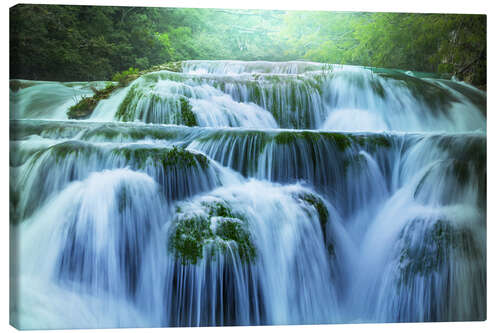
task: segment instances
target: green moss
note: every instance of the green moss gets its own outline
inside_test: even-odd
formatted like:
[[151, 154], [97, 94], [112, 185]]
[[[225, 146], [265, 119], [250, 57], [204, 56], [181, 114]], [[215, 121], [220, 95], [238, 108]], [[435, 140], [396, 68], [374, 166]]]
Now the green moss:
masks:
[[336, 147], [343, 153], [346, 149], [351, 147], [351, 138], [349, 135], [338, 133], [322, 133], [325, 138], [334, 142]]
[[327, 208], [322, 199], [314, 194], [305, 192], [306, 193], [300, 193], [298, 196], [299, 199], [305, 201], [316, 209], [323, 233], [325, 234], [325, 229], [328, 222], [329, 217], [329, 213]]
[[314, 142], [320, 140], [323, 134], [322, 134], [315, 132], [308, 131], [292, 132], [282, 131], [277, 134], [274, 138], [275, 142], [278, 144], [282, 144], [287, 145], [291, 143], [295, 142], [295, 140], [304, 140], [308, 142], [309, 143]]
[[288, 145], [296, 140], [296, 138], [297, 134], [292, 132], [281, 132], [277, 134], [274, 139], [277, 144], [279, 144]]
[[378, 148], [390, 148], [392, 145], [390, 140], [386, 136], [379, 134], [370, 134], [368, 135], [353, 135], [352, 137], [354, 141], [364, 148], [371, 152], [375, 151]]
[[47, 149], [55, 156], [57, 162], [61, 162], [67, 159], [70, 154], [84, 154], [88, 155], [93, 149], [92, 145], [79, 141], [66, 141], [52, 146]]
[[134, 113], [131, 107], [130, 107], [132, 102], [137, 96], [136, 86], [132, 86], [128, 92], [125, 98], [120, 105], [117, 112], [116, 112], [115, 116], [118, 120], [125, 121], [130, 121], [134, 120]]
[[208, 210], [208, 214], [212, 216], [236, 218], [237, 216], [233, 214], [230, 208], [227, 204], [228, 203], [220, 202], [202, 202], [202, 205], [206, 207]]
[[224, 253], [230, 248], [236, 249], [240, 259], [243, 262], [253, 262], [256, 256], [256, 249], [251, 239], [251, 236], [248, 230], [248, 223], [244, 215], [238, 213], [233, 211], [226, 201], [215, 201], [206, 201], [202, 202], [203, 212], [195, 214], [184, 213], [181, 207], [176, 208], [177, 217], [173, 221], [174, 230], [169, 237], [169, 249], [182, 264], [197, 264], [203, 257], [205, 248], [213, 258], [217, 252]]
[[296, 198], [301, 201], [313, 207], [316, 211], [319, 220], [325, 246], [329, 255], [335, 258], [335, 247], [333, 241], [327, 237], [327, 226], [330, 218], [328, 210], [323, 200], [318, 196], [312, 193], [306, 192], [300, 192], [296, 194]]
[[256, 250], [251, 240], [250, 233], [248, 232], [246, 224], [242, 223], [242, 220], [238, 219], [220, 219], [217, 225], [215, 234], [223, 240], [227, 242], [235, 242], [237, 245], [238, 252], [240, 259], [244, 262], [248, 262], [253, 261], [256, 256]]
[[188, 151], [182, 148], [175, 147], [171, 148], [125, 148], [117, 148], [112, 151], [113, 154], [125, 157], [126, 161], [130, 163], [135, 163], [140, 168], [144, 168], [148, 159], [154, 163], [160, 163], [164, 169], [175, 167], [178, 168], [190, 168], [199, 166], [203, 169], [207, 168], [209, 164], [208, 159], [204, 155]]
[[203, 258], [203, 249], [206, 243], [214, 238], [214, 235], [210, 227], [210, 220], [200, 216], [195, 216], [188, 218], [178, 218], [173, 221], [175, 225], [175, 230], [169, 239], [169, 250], [174, 253], [175, 257], [181, 260], [181, 264], [197, 264], [197, 262]]
[[92, 87], [93, 92], [94, 90], [94, 95], [89, 97], [84, 97], [76, 104], [70, 107], [67, 113], [69, 119], [84, 119], [89, 118], [92, 113], [100, 100], [109, 98], [110, 94], [118, 87], [112, 84], [108, 84], [104, 89], [98, 90]]
[[301, 133], [303, 138], [309, 142], [312, 142], [320, 140], [322, 136], [320, 133], [305, 131]]
[[278, 144], [288, 145], [298, 140], [303, 140], [308, 143], [311, 144], [318, 141], [322, 139], [332, 142], [339, 151], [343, 152], [347, 149], [352, 146], [352, 139], [351, 135], [339, 133], [324, 132], [304, 131], [281, 131], [274, 137], [274, 141]]
[[184, 97], [180, 97], [181, 111], [181, 115], [182, 123], [187, 126], [193, 127], [198, 125], [195, 115], [192, 110], [192, 107], [188, 99]]
[[141, 140], [146, 138], [150, 138], [158, 140], [168, 140], [180, 137], [179, 136], [179, 133], [175, 131], [170, 128], [166, 129], [156, 128], [149, 128], [139, 127], [141, 128], [103, 125], [88, 131], [82, 136], [82, 139], [88, 140], [94, 137], [103, 137], [109, 140], [121, 137], [123, 139], [128, 138], [134, 140]]
[[[131, 82], [140, 77], [145, 76], [150, 73], [155, 72], [167, 70], [173, 72], [182, 72], [182, 62], [178, 61], [179, 62], [171, 62], [159, 65], [153, 66], [145, 70], [140, 71], [136, 68], [129, 68], [129, 69], [119, 73], [117, 73], [113, 76], [112, 80], [116, 82], [122, 87], [128, 86]], [[154, 77], [150, 76], [147, 78], [151, 79]]]
[[35, 85], [35, 83], [34, 82], [30, 82], [17, 80], [10, 80], [9, 82], [9, 86], [11, 91], [16, 92], [22, 89], [30, 87]]
[[205, 169], [208, 167], [208, 160], [205, 155], [200, 154], [196, 154], [183, 149], [177, 148], [179, 147], [174, 147], [167, 152], [164, 156], [163, 163], [165, 166], [180, 165], [191, 167], [198, 165]]

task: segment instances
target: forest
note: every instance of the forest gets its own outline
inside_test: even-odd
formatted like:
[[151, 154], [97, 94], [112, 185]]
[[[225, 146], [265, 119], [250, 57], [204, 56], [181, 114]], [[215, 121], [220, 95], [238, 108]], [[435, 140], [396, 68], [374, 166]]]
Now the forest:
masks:
[[10, 74], [13, 79], [72, 81], [108, 80], [116, 73], [131, 68], [143, 70], [162, 63], [192, 59], [208, 60], [215, 59], [284, 61], [297, 60], [401, 69], [448, 74], [485, 89], [486, 83], [486, 15], [341, 12], [287, 11], [123, 7], [44, 5], [17, 5], [10, 9]]

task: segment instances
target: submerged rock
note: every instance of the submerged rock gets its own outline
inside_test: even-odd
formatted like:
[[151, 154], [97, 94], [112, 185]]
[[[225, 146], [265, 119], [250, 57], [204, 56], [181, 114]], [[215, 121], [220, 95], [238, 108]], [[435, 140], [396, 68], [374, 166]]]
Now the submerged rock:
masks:
[[16, 92], [22, 89], [28, 88], [34, 85], [36, 83], [25, 80], [10, 80], [9, 83], [9, 87], [12, 92]]
[[[332, 238], [329, 234], [327, 227], [330, 217], [330, 215], [327, 207], [323, 200], [320, 196], [313, 193], [303, 191], [305, 192], [299, 192], [294, 194], [294, 197], [300, 202], [308, 206], [307, 209], [313, 209], [317, 215], [318, 220], [320, 224], [324, 242], [327, 250], [330, 255], [335, 256], [335, 247]], [[307, 210], [308, 214], [310, 214], [310, 210]]]
[[452, 222], [442, 219], [435, 221], [430, 221], [422, 219], [416, 219], [407, 225], [400, 234], [401, 243], [401, 247], [398, 258], [399, 260], [399, 278], [398, 283], [405, 285], [411, 285], [418, 279], [424, 276], [429, 276], [434, 273], [441, 273], [445, 270], [448, 270], [455, 260], [476, 260], [481, 257], [480, 252], [475, 242], [472, 232], [468, 229], [462, 226], [455, 226]]
[[148, 123], [163, 123], [190, 126], [188, 127], [198, 126], [198, 122], [189, 99], [191, 95], [188, 87], [181, 93], [178, 91], [168, 93], [155, 91], [154, 84], [146, 82], [149, 77], [145, 76], [142, 81], [131, 86], [122, 102], [121, 102], [115, 115], [116, 119], [123, 121], [128, 121], [141, 120]]

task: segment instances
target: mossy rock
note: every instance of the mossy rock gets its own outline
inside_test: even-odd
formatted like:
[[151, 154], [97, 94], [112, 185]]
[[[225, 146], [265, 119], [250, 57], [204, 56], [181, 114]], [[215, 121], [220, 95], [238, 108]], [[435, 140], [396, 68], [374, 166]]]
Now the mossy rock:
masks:
[[17, 80], [10, 80], [9, 82], [9, 86], [11, 91], [16, 92], [22, 89], [28, 88], [35, 85], [37, 83], [32, 82]]
[[238, 255], [241, 261], [245, 263], [253, 263], [256, 257], [256, 248], [252, 241], [251, 235], [248, 229], [248, 222], [244, 215], [234, 211], [227, 202], [220, 200], [201, 201], [201, 212], [184, 212], [181, 206], [176, 207], [176, 215], [172, 222], [173, 228], [169, 237], [169, 251], [184, 265], [190, 264], [195, 266], [206, 255], [215, 259], [217, 254], [227, 254], [228, 249], [233, 249]]
[[118, 87], [112, 84], [108, 84], [105, 88], [99, 90], [92, 87], [90, 88], [94, 91], [94, 95], [89, 97], [84, 97], [76, 104], [70, 107], [67, 113], [69, 119], [85, 119], [89, 118], [99, 102], [103, 99], [108, 99], [111, 93]]
[[126, 159], [127, 163], [133, 163], [139, 168], [145, 168], [147, 161], [151, 161], [154, 163], [160, 163], [164, 169], [175, 168], [191, 168], [199, 166], [203, 169], [208, 168], [209, 164], [207, 157], [199, 153], [194, 153], [182, 148], [175, 146], [172, 148], [161, 148], [139, 147], [116, 148], [111, 153], [117, 156], [122, 156]]

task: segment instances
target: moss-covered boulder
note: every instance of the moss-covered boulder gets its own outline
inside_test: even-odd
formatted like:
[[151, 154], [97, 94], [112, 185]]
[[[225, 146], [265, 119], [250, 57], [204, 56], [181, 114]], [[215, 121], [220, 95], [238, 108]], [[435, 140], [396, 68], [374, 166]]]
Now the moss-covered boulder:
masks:
[[94, 95], [89, 97], [84, 97], [79, 100], [78, 103], [70, 107], [67, 113], [68, 119], [85, 119], [89, 118], [99, 102], [103, 99], [108, 99], [111, 93], [118, 87], [112, 84], [108, 84], [104, 89], [99, 90], [92, 87], [93, 92], [94, 90]]
[[253, 262], [256, 256], [256, 248], [252, 241], [251, 235], [248, 228], [248, 221], [244, 215], [234, 211], [227, 202], [217, 199], [207, 201], [203, 201], [199, 207], [194, 211], [189, 210], [184, 211], [183, 206], [178, 206], [176, 210], [176, 215], [173, 219], [168, 248], [171, 253], [185, 265], [190, 264], [195, 265], [206, 255], [214, 259], [216, 254], [226, 254], [230, 249], [234, 253], [236, 253], [241, 261], [249, 263]]

